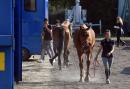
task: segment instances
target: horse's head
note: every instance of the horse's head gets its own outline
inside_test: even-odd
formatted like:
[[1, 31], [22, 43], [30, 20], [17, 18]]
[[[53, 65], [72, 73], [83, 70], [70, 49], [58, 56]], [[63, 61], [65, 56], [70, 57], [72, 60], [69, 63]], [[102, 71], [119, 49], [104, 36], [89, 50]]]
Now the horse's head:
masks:
[[85, 25], [81, 25], [80, 27], [79, 34], [79, 38], [82, 49], [84, 52], [87, 52], [89, 47], [90, 47], [91, 43], [90, 45], [89, 36], [89, 31], [88, 33], [89, 28]]

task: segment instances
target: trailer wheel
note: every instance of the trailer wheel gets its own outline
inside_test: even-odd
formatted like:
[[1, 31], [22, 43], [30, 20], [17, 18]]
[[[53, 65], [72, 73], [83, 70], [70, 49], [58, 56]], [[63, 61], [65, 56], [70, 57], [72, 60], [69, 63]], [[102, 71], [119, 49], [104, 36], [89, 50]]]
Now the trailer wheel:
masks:
[[31, 55], [30, 56], [30, 52], [27, 48], [23, 47], [22, 50], [22, 57], [23, 61], [28, 61]]

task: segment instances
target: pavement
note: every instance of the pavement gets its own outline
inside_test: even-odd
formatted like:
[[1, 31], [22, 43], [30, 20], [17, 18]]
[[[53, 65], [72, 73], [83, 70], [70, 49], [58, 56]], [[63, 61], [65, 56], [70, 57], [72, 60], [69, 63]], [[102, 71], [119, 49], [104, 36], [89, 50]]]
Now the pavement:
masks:
[[[60, 71], [58, 70], [57, 59], [53, 66], [49, 63], [48, 56], [46, 56], [44, 63], [38, 63], [38, 62], [34, 60], [27, 62], [23, 62], [23, 81], [21, 81], [17, 86], [15, 83], [14, 89], [130, 89], [130, 41], [127, 41], [128, 45], [124, 47], [115, 48], [113, 65], [112, 66], [112, 71], [110, 79], [111, 80], [111, 84], [106, 84], [105, 82], [105, 78], [104, 69], [100, 56], [99, 59], [100, 65], [96, 67], [96, 74], [94, 78], [94, 75], [93, 66], [91, 63], [90, 73], [91, 75], [90, 82], [82, 82], [84, 83], [79, 82], [79, 64], [77, 55], [76, 50], [73, 45], [74, 44], [71, 44], [69, 60], [70, 60], [70, 64], [69, 67], [65, 68], [66, 67], [62, 66], [62, 71]], [[99, 42], [97, 42], [95, 47], [94, 49], [93, 56], [95, 56], [95, 51], [96, 53], [99, 45]], [[85, 58], [84, 61], [84, 72], [86, 69]], [[39, 60], [40, 56], [41, 55], [37, 55], [35, 59]], [[63, 61], [63, 56], [62, 59]]]

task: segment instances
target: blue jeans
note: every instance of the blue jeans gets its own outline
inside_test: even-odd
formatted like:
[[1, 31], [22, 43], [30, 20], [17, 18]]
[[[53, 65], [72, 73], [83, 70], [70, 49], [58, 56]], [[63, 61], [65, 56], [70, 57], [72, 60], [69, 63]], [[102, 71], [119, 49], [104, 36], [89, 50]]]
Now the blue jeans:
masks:
[[105, 71], [106, 79], [108, 79], [110, 75], [111, 69], [110, 71], [113, 60], [113, 58], [102, 57], [103, 65], [104, 63]]
[[41, 58], [43, 61], [45, 57], [45, 53], [46, 51], [49, 56], [51, 59], [54, 55], [53, 46], [53, 41], [51, 40], [48, 41], [47, 39], [47, 41], [45, 40], [44, 39], [43, 46], [41, 54]]

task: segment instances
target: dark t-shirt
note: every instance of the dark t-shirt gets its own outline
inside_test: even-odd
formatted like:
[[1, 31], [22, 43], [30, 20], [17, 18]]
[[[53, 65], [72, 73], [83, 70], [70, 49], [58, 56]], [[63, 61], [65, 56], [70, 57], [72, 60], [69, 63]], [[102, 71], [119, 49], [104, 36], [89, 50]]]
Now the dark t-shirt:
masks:
[[103, 39], [101, 42], [102, 48], [103, 46], [102, 57], [106, 57], [110, 58], [114, 56], [113, 55], [112, 53], [109, 57], [108, 54], [112, 49], [114, 45], [114, 41], [110, 39], [108, 42], [106, 39]]
[[[43, 28], [44, 32], [44, 40], [52, 40], [52, 34], [48, 32], [46, 28], [45, 27]], [[51, 31], [52, 29], [51, 25], [48, 25], [48, 27]]]

